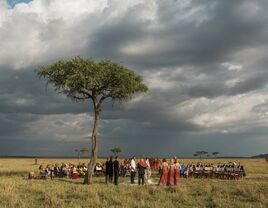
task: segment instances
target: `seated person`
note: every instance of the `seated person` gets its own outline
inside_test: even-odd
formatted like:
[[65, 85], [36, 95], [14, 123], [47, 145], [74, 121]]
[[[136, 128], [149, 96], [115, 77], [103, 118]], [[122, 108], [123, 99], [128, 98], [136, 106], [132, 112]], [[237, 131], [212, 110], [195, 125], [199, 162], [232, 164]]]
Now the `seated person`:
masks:
[[85, 175], [85, 174], [84, 170], [82, 166], [81, 165], [78, 169], [79, 175], [81, 177]]
[[72, 169], [71, 178], [74, 180], [78, 179], [79, 175], [76, 167], [73, 167]]
[[184, 176], [185, 167], [184, 162], [181, 166], [180, 173], [181, 176]]
[[29, 172], [28, 176], [28, 180], [31, 180], [36, 179], [36, 178], [33, 171]]
[[39, 174], [41, 179], [46, 179], [46, 174], [45, 170], [41, 164], [39, 167]]
[[52, 180], [52, 173], [50, 169], [50, 167], [48, 164], [47, 167], [45, 169], [45, 177], [46, 179], [51, 178]]
[[101, 175], [103, 171], [103, 168], [102, 167], [98, 162], [95, 167], [95, 170], [94, 171], [96, 175]]

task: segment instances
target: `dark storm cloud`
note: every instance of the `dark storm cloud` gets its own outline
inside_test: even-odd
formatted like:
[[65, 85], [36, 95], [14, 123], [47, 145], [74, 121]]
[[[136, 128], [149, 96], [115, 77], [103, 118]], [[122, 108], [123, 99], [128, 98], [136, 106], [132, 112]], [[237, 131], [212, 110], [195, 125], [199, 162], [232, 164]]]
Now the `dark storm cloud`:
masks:
[[0, 72], [0, 113], [23, 113], [46, 114], [53, 114], [72, 113], [76, 113], [85, 112], [88, 107], [89, 103], [85, 103], [79, 104], [75, 103], [56, 93], [50, 85], [47, 88], [44, 80], [39, 80], [34, 71], [34, 69], [17, 71], [10, 70], [6, 69], [2, 69]]
[[[136, 67], [136, 69], [143, 68], [153, 68], [188, 65], [210, 65], [214, 63], [224, 62], [227, 59], [232, 58], [233, 53], [248, 47], [255, 47], [263, 44], [267, 39], [267, 15], [265, 9], [268, 3], [259, 1], [255, 3], [260, 6], [260, 11], [254, 13], [248, 16], [244, 13], [251, 11], [250, 5], [246, 6], [251, 1], [195, 1], [181, 12], [179, 9], [179, 1], [157, 1], [157, 11], [155, 20], [147, 21], [140, 21], [137, 14], [141, 7], [136, 7], [128, 12], [118, 21], [113, 24], [109, 22], [100, 29], [96, 31], [88, 53], [91, 56], [109, 57], [123, 61]], [[142, 50], [136, 54], [125, 54], [120, 50], [122, 46], [128, 43], [138, 44], [142, 45], [147, 38], [155, 45], [154, 49], [145, 54]], [[183, 19], [179, 17], [188, 11], [192, 11], [196, 8], [200, 8], [196, 16]], [[209, 73], [218, 69], [210, 67], [205, 67], [199, 70], [208, 70]], [[161, 27], [151, 27], [155, 24], [159, 24]]]
[[266, 85], [268, 81], [268, 71], [264, 73], [262, 72], [258, 73], [257, 71], [256, 74], [251, 74], [251, 76], [237, 84], [236, 86], [231, 89], [229, 94], [240, 94], [255, 90], [264, 88]]
[[[266, 113], [267, 104], [264, 90], [268, 82], [267, 57], [268, 26], [267, 1], [234, 0], [168, 1], [155, 1], [137, 3], [108, 1], [107, 5], [103, 10], [91, 13], [84, 12], [76, 16], [58, 16], [54, 13], [52, 1], [50, 5], [53, 11], [48, 14], [52, 17], [47, 18], [48, 3], [42, 5], [45, 9], [43, 13], [45, 21], [39, 15], [20, 11], [11, 16], [6, 15], [6, 20], [0, 21], [0, 38], [5, 41], [0, 42], [0, 146], [6, 155], [14, 149], [15, 154], [37, 154], [39, 149], [43, 154], [70, 154], [74, 146], [84, 145], [88, 135], [78, 135], [85, 140], [64, 143], [64, 136], [71, 133], [71, 128], [88, 133], [92, 124], [74, 116], [88, 112], [92, 116], [90, 102], [76, 103], [55, 92], [51, 86], [46, 89], [44, 80], [39, 80], [34, 72], [36, 66], [50, 63], [54, 60], [78, 55], [100, 59], [109, 58], [130, 67], [143, 76], [150, 89], [141, 99], [137, 98], [124, 104], [105, 102], [101, 114], [102, 122], [101, 133], [101, 153], [108, 154], [111, 147], [115, 145], [122, 146], [126, 152], [135, 152], [141, 155], [145, 152], [149, 155], [155, 155], [155, 151], [162, 155], [167, 155], [167, 151], [190, 156], [193, 151], [199, 148], [231, 154], [239, 145], [241, 132], [250, 129], [242, 147], [249, 154], [254, 154], [263, 143], [265, 118], [259, 125], [259, 116]], [[244, 124], [245, 112], [237, 114], [238, 120], [224, 121], [226, 112], [230, 114], [230, 110], [223, 104], [230, 102], [230, 109], [235, 107], [232, 98], [244, 94], [249, 95], [256, 92], [256, 101], [252, 97], [247, 103], [252, 103], [249, 108], [246, 102], [242, 106], [255, 116], [250, 124]], [[52, 138], [36, 133], [36, 127], [50, 125], [45, 122], [52, 122], [50, 131], [46, 134]], [[240, 133], [228, 133], [229, 122], [239, 129]], [[257, 148], [250, 150], [253, 141], [249, 139], [256, 137]], [[15, 149], [20, 145], [27, 141], [27, 149]], [[230, 143], [235, 144], [232, 150], [224, 150]], [[16, 28], [27, 31], [27, 35], [18, 32]], [[208, 128], [206, 124], [216, 122], [216, 125]], [[66, 149], [61, 152], [57, 149], [61, 145]], [[126, 6], [126, 13], [121, 7]], [[236, 154], [244, 154], [242, 150]], [[79, 119], [79, 129], [76, 123]], [[31, 146], [36, 146], [34, 152]], [[142, 147], [135, 146], [142, 143]], [[80, 5], [82, 11], [84, 5]], [[73, 115], [74, 121], [70, 121]], [[235, 131], [231, 127], [230, 132]], [[11, 46], [15, 44], [17, 48]]]
[[22, 121], [24, 122], [18, 121], [17, 122], [17, 118], [13, 118], [8, 115], [2, 114], [0, 114], [0, 119], [1, 123], [0, 130], [0, 138], [7, 136], [15, 136], [19, 134], [24, 131], [24, 127], [23, 123], [28, 121]]
[[245, 93], [256, 90], [261, 89], [265, 87], [268, 81], [268, 72], [257, 72], [253, 74], [252, 74], [244, 79], [245, 80], [238, 81], [235, 85], [230, 87], [225, 85], [224, 81], [227, 81], [225, 80], [220, 80], [224, 77], [219, 77], [219, 79], [216, 75], [215, 79], [209, 82], [196, 84], [192, 86], [187, 90], [187, 94], [192, 97], [205, 97], [212, 98], [224, 95], [236, 95]]

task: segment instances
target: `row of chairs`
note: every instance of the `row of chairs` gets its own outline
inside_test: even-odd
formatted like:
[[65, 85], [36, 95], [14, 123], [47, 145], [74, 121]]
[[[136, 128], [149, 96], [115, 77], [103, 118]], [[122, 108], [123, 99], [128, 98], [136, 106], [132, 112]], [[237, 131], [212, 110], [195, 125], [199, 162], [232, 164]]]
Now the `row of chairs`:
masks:
[[192, 176], [194, 178], [215, 178], [220, 179], [237, 180], [242, 178], [246, 175], [244, 171], [221, 171], [217, 172], [211, 171], [194, 171], [188, 175], [191, 177]]

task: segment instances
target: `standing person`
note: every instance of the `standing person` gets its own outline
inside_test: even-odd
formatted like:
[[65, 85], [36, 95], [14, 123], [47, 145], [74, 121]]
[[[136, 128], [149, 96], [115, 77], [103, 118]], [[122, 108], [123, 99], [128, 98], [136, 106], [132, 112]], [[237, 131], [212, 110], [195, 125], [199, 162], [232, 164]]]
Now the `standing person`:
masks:
[[170, 186], [174, 186], [174, 182], [175, 168], [174, 159], [171, 159], [170, 162], [168, 172], [168, 183], [166, 183]]
[[118, 179], [119, 175], [120, 165], [118, 159], [118, 158], [116, 155], [114, 162], [113, 161], [114, 176], [114, 184], [117, 185], [118, 185]]
[[157, 169], [156, 165], [157, 167], [156, 162], [156, 160], [158, 159], [154, 158], [153, 157], [153, 161], [152, 164], [153, 162], [152, 168], [156, 170]]
[[160, 160], [157, 156], [156, 161], [156, 169], [159, 170], [160, 168]]
[[143, 186], [144, 185], [145, 179], [145, 171], [147, 166], [144, 160], [145, 159], [140, 159], [140, 160], [137, 167], [138, 169], [138, 183], [140, 186], [141, 182]]
[[110, 183], [114, 182], [113, 181], [113, 175], [114, 171], [113, 166], [113, 156], [110, 156], [110, 159], [108, 163], [108, 172], [109, 178], [108, 178]]
[[175, 168], [174, 172], [175, 170], [174, 179], [174, 184], [177, 185], [179, 184], [180, 174], [180, 164], [176, 158], [175, 163]]
[[105, 183], [108, 184], [109, 172], [109, 166], [108, 168], [109, 164], [109, 157], [106, 158], [105, 167]]
[[184, 174], [185, 166], [183, 162], [180, 169], [180, 176], [184, 177]]
[[160, 185], [166, 186], [167, 185], [168, 173], [168, 162], [167, 164], [166, 159], [163, 159], [162, 165], [160, 178], [159, 182], [159, 186]]
[[145, 162], [147, 167], [145, 171], [145, 181], [147, 185], [148, 183], [148, 181], [151, 175], [151, 169], [150, 162], [148, 158], [146, 158]]
[[134, 184], [134, 181], [136, 173], [136, 163], [135, 158], [136, 160], [135, 155], [131, 160], [131, 184]]

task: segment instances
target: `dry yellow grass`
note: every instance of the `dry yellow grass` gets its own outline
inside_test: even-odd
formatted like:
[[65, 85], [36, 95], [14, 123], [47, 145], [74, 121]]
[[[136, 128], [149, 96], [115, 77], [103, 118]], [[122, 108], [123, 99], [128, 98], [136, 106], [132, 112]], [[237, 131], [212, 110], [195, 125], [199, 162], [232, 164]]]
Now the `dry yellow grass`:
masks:
[[[232, 181], [212, 179], [182, 179], [179, 187], [173, 188], [153, 186], [144, 186], [144, 187], [120, 185], [116, 187], [111, 184], [109, 185], [104, 184], [104, 177], [98, 177], [94, 178], [94, 183], [88, 186], [83, 185], [81, 180], [73, 181], [68, 179], [42, 180], [35, 180], [31, 182], [26, 180], [28, 171], [38, 170], [38, 165], [34, 165], [34, 159], [0, 159], [0, 207], [26, 207], [55, 207], [59, 208], [64, 207], [124, 207], [128, 208], [135, 207], [165, 207], [169, 208], [188, 207], [241, 207], [268, 208], [268, 166], [263, 159], [227, 159], [230, 160], [240, 162], [245, 166], [247, 173], [246, 178], [238, 181]], [[39, 159], [38, 164], [52, 164], [66, 162], [78, 163], [76, 159]], [[210, 159], [206, 162], [218, 163], [226, 160], [214, 159]], [[197, 161], [190, 159], [184, 159], [181, 162]], [[130, 178], [120, 178], [121, 183]], [[88, 160], [81, 160], [85, 162]]]

